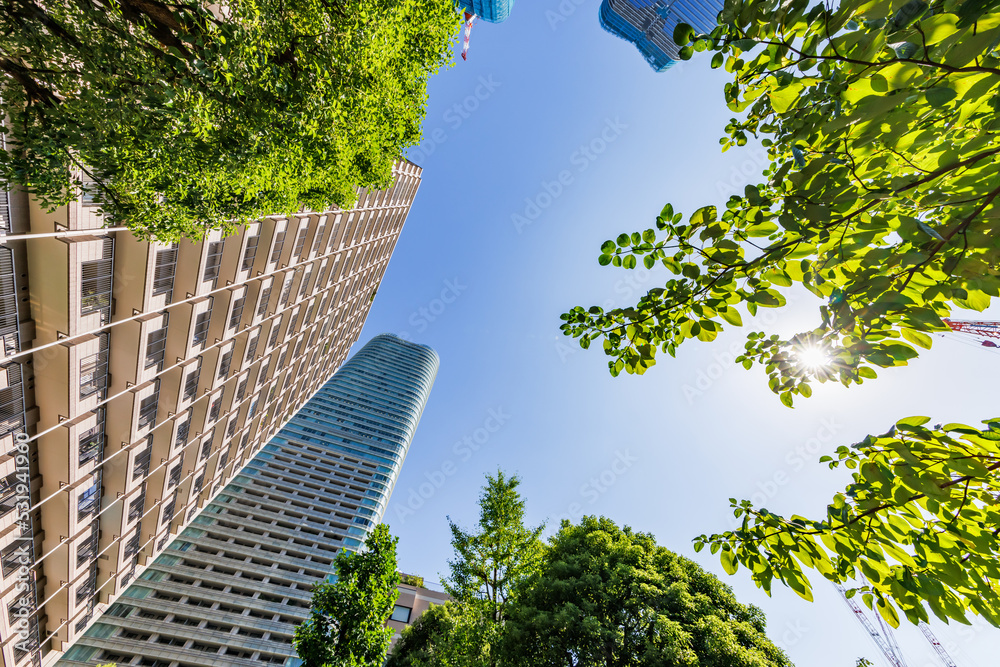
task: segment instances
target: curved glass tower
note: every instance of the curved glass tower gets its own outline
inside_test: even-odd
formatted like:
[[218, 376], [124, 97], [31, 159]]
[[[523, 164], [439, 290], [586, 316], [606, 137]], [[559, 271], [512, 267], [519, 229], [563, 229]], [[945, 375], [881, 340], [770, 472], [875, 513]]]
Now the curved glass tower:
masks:
[[514, 0], [460, 0], [456, 4], [461, 10], [475, 14], [485, 21], [493, 23], [500, 23], [506, 20], [509, 16], [514, 4]]
[[280, 666], [296, 655], [291, 642], [295, 626], [308, 616], [311, 586], [331, 573], [334, 555], [340, 548], [357, 549], [370, 529], [381, 519], [429, 395], [440, 361], [433, 349], [384, 334], [374, 338], [336, 372], [245, 467], [61, 658], [60, 665], [116, 663], [118, 667], [239, 667]]
[[678, 23], [686, 23], [694, 27], [697, 32], [708, 33], [716, 26], [717, 15], [723, 8], [724, 0], [603, 0], [600, 9], [600, 23], [605, 30], [635, 45], [652, 68], [657, 71], [664, 71], [679, 59], [679, 48], [673, 40], [673, 31]]

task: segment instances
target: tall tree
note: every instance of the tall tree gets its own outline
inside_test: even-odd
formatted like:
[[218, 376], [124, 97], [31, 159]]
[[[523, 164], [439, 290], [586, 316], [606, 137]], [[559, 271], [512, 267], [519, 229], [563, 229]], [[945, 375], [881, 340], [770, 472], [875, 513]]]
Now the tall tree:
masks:
[[[725, 324], [741, 326], [741, 312], [784, 306], [783, 288], [799, 283], [822, 300], [816, 327], [786, 339], [756, 331], [748, 334], [743, 365], [764, 364], [771, 389], [789, 406], [796, 395], [810, 396], [812, 381], [838, 380], [846, 385], [877, 377], [876, 369], [902, 365], [932, 343], [929, 333], [947, 329], [941, 320], [956, 308], [983, 311], [1000, 290], [1000, 1], [989, 0], [845, 0], [835, 4], [793, 0], [728, 0], [711, 35], [698, 35], [684, 24], [674, 33], [686, 58], [696, 51], [715, 51], [711, 64], [734, 74], [724, 93], [729, 108], [738, 115], [724, 128], [723, 151], [757, 138], [769, 153], [766, 180], [730, 197], [722, 210], [707, 204], [686, 218], [668, 203], [657, 217], [655, 227], [604, 242], [598, 262], [628, 269], [661, 265], [672, 277], [627, 308], [576, 307], [564, 315], [562, 329], [585, 347], [600, 340], [613, 373], [643, 373], [654, 364], [658, 350], [672, 355], [686, 339], [714, 340]], [[801, 363], [805, 353], [829, 356], [830, 364]]]
[[295, 631], [294, 646], [305, 667], [382, 667], [393, 631], [386, 624], [398, 595], [397, 587], [399, 580], [396, 561], [396, 544], [398, 539], [391, 536], [386, 525], [380, 524], [367, 536], [364, 552], [352, 553], [345, 550], [338, 553], [335, 562], [336, 582], [319, 584], [313, 592], [311, 615]]
[[1000, 418], [990, 421], [983, 430], [956, 423], [927, 428], [928, 417], [912, 417], [898, 421], [888, 433], [868, 438], [852, 447], [839, 447], [835, 457], [823, 457], [833, 469], [841, 465], [854, 471], [853, 482], [828, 505], [825, 518], [815, 520], [799, 516], [783, 517], [743, 501], [732, 501], [734, 513], [744, 521], [738, 530], [696, 538], [697, 551], [708, 544], [730, 574], [745, 565], [754, 581], [768, 593], [775, 578], [789, 586], [806, 599], [812, 600], [811, 585], [803, 570], [811, 568], [830, 581], [852, 587], [853, 592], [895, 626], [899, 624], [898, 607], [912, 623], [928, 620], [928, 607], [939, 619], [968, 623], [968, 613], [978, 614], [1000, 628], [1000, 506]]
[[449, 562], [450, 575], [443, 583], [447, 592], [462, 603], [482, 602], [487, 615], [496, 623], [503, 623], [506, 613], [506, 608], [518, 584], [531, 574], [540, 561], [544, 545], [539, 538], [544, 526], [529, 528], [524, 525], [525, 503], [517, 491], [520, 481], [516, 475], [508, 476], [499, 470], [496, 475], [488, 475], [480, 499], [480, 517], [477, 531], [466, 531], [449, 519], [455, 558]]
[[618, 527], [606, 518], [585, 517], [576, 527], [564, 520], [561, 530], [552, 538], [538, 573], [527, 583], [510, 608], [503, 643], [503, 663], [519, 667], [652, 667], [661, 665], [731, 667], [783, 667], [791, 664], [785, 654], [766, 638], [764, 614], [757, 608], [738, 603], [729, 588], [696, 564], [657, 545], [653, 536]]
[[0, 19], [0, 87], [7, 144], [0, 149], [0, 180], [22, 186], [51, 208], [76, 197], [86, 182], [94, 181], [105, 214], [142, 235], [166, 239], [202, 235], [207, 229], [224, 228], [264, 215], [353, 204], [356, 187], [381, 188], [390, 185], [392, 164], [404, 148], [419, 142], [428, 76], [449, 62], [460, 19], [451, 0], [232, 0], [221, 5], [203, 0], [53, 0], [6, 0]]

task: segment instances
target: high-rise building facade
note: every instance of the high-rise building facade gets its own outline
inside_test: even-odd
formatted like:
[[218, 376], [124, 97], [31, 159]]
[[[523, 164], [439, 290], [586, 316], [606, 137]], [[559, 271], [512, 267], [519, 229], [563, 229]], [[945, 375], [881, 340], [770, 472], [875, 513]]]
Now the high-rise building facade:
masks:
[[687, 23], [700, 33], [710, 33], [717, 24], [717, 16], [724, 6], [723, 0], [602, 0], [599, 14], [601, 26], [609, 32], [625, 40], [633, 43], [654, 70], [662, 72], [679, 59], [679, 47], [673, 40], [674, 28], [680, 23]]
[[227, 238], [214, 231], [201, 241], [164, 244], [141, 241], [124, 228], [108, 226], [86, 198], [48, 213], [22, 194], [0, 192], [0, 453], [0, 639], [3, 667], [39, 666], [53, 661], [122, 593], [146, 563], [262, 448], [340, 365], [359, 334], [419, 184], [420, 168], [402, 161], [394, 167], [395, 184], [386, 191], [361, 191], [356, 207], [272, 217], [246, 225]]
[[[375, 336], [333, 376], [195, 518], [64, 655], [59, 667], [77, 667], [112, 662], [121, 667], [243, 667], [284, 664], [295, 656], [292, 639], [295, 627], [309, 615], [311, 586], [331, 575], [335, 554], [342, 548], [355, 550], [382, 516], [431, 389], [440, 362], [434, 350], [390, 335]], [[421, 612], [428, 605], [411, 591], [393, 613]]]

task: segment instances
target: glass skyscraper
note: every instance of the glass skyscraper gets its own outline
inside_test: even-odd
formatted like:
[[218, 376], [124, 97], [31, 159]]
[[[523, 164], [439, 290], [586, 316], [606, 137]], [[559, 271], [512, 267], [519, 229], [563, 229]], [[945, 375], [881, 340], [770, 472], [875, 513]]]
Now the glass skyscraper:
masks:
[[309, 614], [311, 586], [331, 573], [334, 556], [340, 548], [357, 549], [370, 529], [381, 519], [430, 392], [440, 362], [433, 349], [384, 334], [375, 337], [337, 371], [245, 467], [64, 655], [59, 665], [70, 666], [114, 662], [120, 667], [200, 667], [282, 665], [296, 654], [291, 644], [294, 628]]
[[709, 33], [717, 24], [717, 16], [724, 6], [723, 0], [603, 0], [600, 9], [600, 23], [605, 30], [635, 45], [652, 68], [657, 71], [664, 71], [679, 59], [679, 48], [673, 40], [674, 29], [678, 23], [688, 23], [699, 33]]

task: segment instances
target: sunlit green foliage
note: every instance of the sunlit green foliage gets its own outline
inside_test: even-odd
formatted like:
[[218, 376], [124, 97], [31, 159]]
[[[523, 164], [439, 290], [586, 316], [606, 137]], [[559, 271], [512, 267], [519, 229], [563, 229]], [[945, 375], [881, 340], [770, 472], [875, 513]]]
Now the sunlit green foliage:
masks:
[[396, 566], [396, 545], [398, 538], [391, 537], [387, 525], [379, 524], [367, 537], [362, 553], [339, 552], [335, 560], [336, 582], [320, 584], [314, 588], [310, 616], [296, 628], [293, 643], [304, 667], [382, 667], [393, 631], [386, 626], [398, 594], [397, 586], [399, 582]]
[[[823, 300], [815, 328], [786, 339], [756, 331], [748, 336], [743, 365], [764, 364], [773, 391], [789, 406], [796, 394], [811, 395], [810, 380], [837, 380], [847, 385], [876, 377], [875, 369], [903, 365], [932, 343], [930, 332], [946, 330], [942, 320], [957, 308], [981, 311], [1000, 293], [1000, 51], [1000, 4], [995, 0], [847, 0], [835, 4], [793, 0], [728, 0], [712, 35], [696, 35], [685, 25], [675, 34], [687, 58], [695, 51], [715, 51], [711, 64], [734, 74], [725, 87], [725, 101], [738, 116], [727, 125], [722, 149], [746, 144], [752, 135], [766, 147], [770, 158], [763, 183], [747, 186], [743, 196], [732, 196], [721, 209], [708, 204], [686, 217], [667, 204], [656, 219], [656, 227], [604, 242], [599, 262], [627, 268], [663, 266], [674, 276], [629, 307], [610, 310], [577, 307], [562, 316], [564, 333], [579, 338], [582, 348], [601, 341], [612, 373], [641, 373], [654, 364], [658, 350], [672, 354], [687, 339], [713, 340], [726, 324], [742, 326], [742, 312], [785, 305], [782, 288], [800, 284]], [[811, 347], [827, 352], [833, 363], [821, 368], [798, 363], [797, 352]]]
[[752, 506], [749, 501], [731, 500], [736, 516], [744, 519], [740, 529], [697, 539], [694, 547], [699, 550], [709, 544], [712, 553], [719, 553], [724, 568], [732, 575], [741, 564], [749, 570], [755, 582], [769, 592], [774, 579], [785, 583], [805, 598], [812, 600], [811, 585], [802, 569], [813, 569], [830, 581], [853, 587], [856, 581], [867, 581], [855, 591], [869, 608], [877, 609], [892, 625], [899, 625], [898, 608], [914, 623], [928, 620], [927, 606], [942, 621], [951, 619], [966, 623], [969, 612], [981, 615], [994, 625], [1000, 626], [1000, 473], [1000, 419], [989, 421], [985, 430], [955, 423], [928, 429], [926, 416], [901, 419], [888, 434], [870, 436], [853, 447], [839, 447], [835, 458], [825, 457], [832, 469], [842, 465], [853, 470], [853, 483], [835, 496], [821, 521], [795, 516], [788, 519]]
[[449, 61], [460, 18], [450, 0], [233, 0], [222, 5], [196, 0], [168, 4], [155, 0], [12, 0], [0, 15], [0, 87], [8, 144], [0, 153], [0, 180], [23, 186], [50, 207], [76, 197], [84, 181], [96, 181], [105, 213], [142, 235], [166, 239], [201, 236], [206, 229], [225, 228], [269, 214], [353, 204], [356, 186], [380, 188], [390, 185], [392, 164], [404, 148], [418, 142], [425, 109], [427, 77]]

